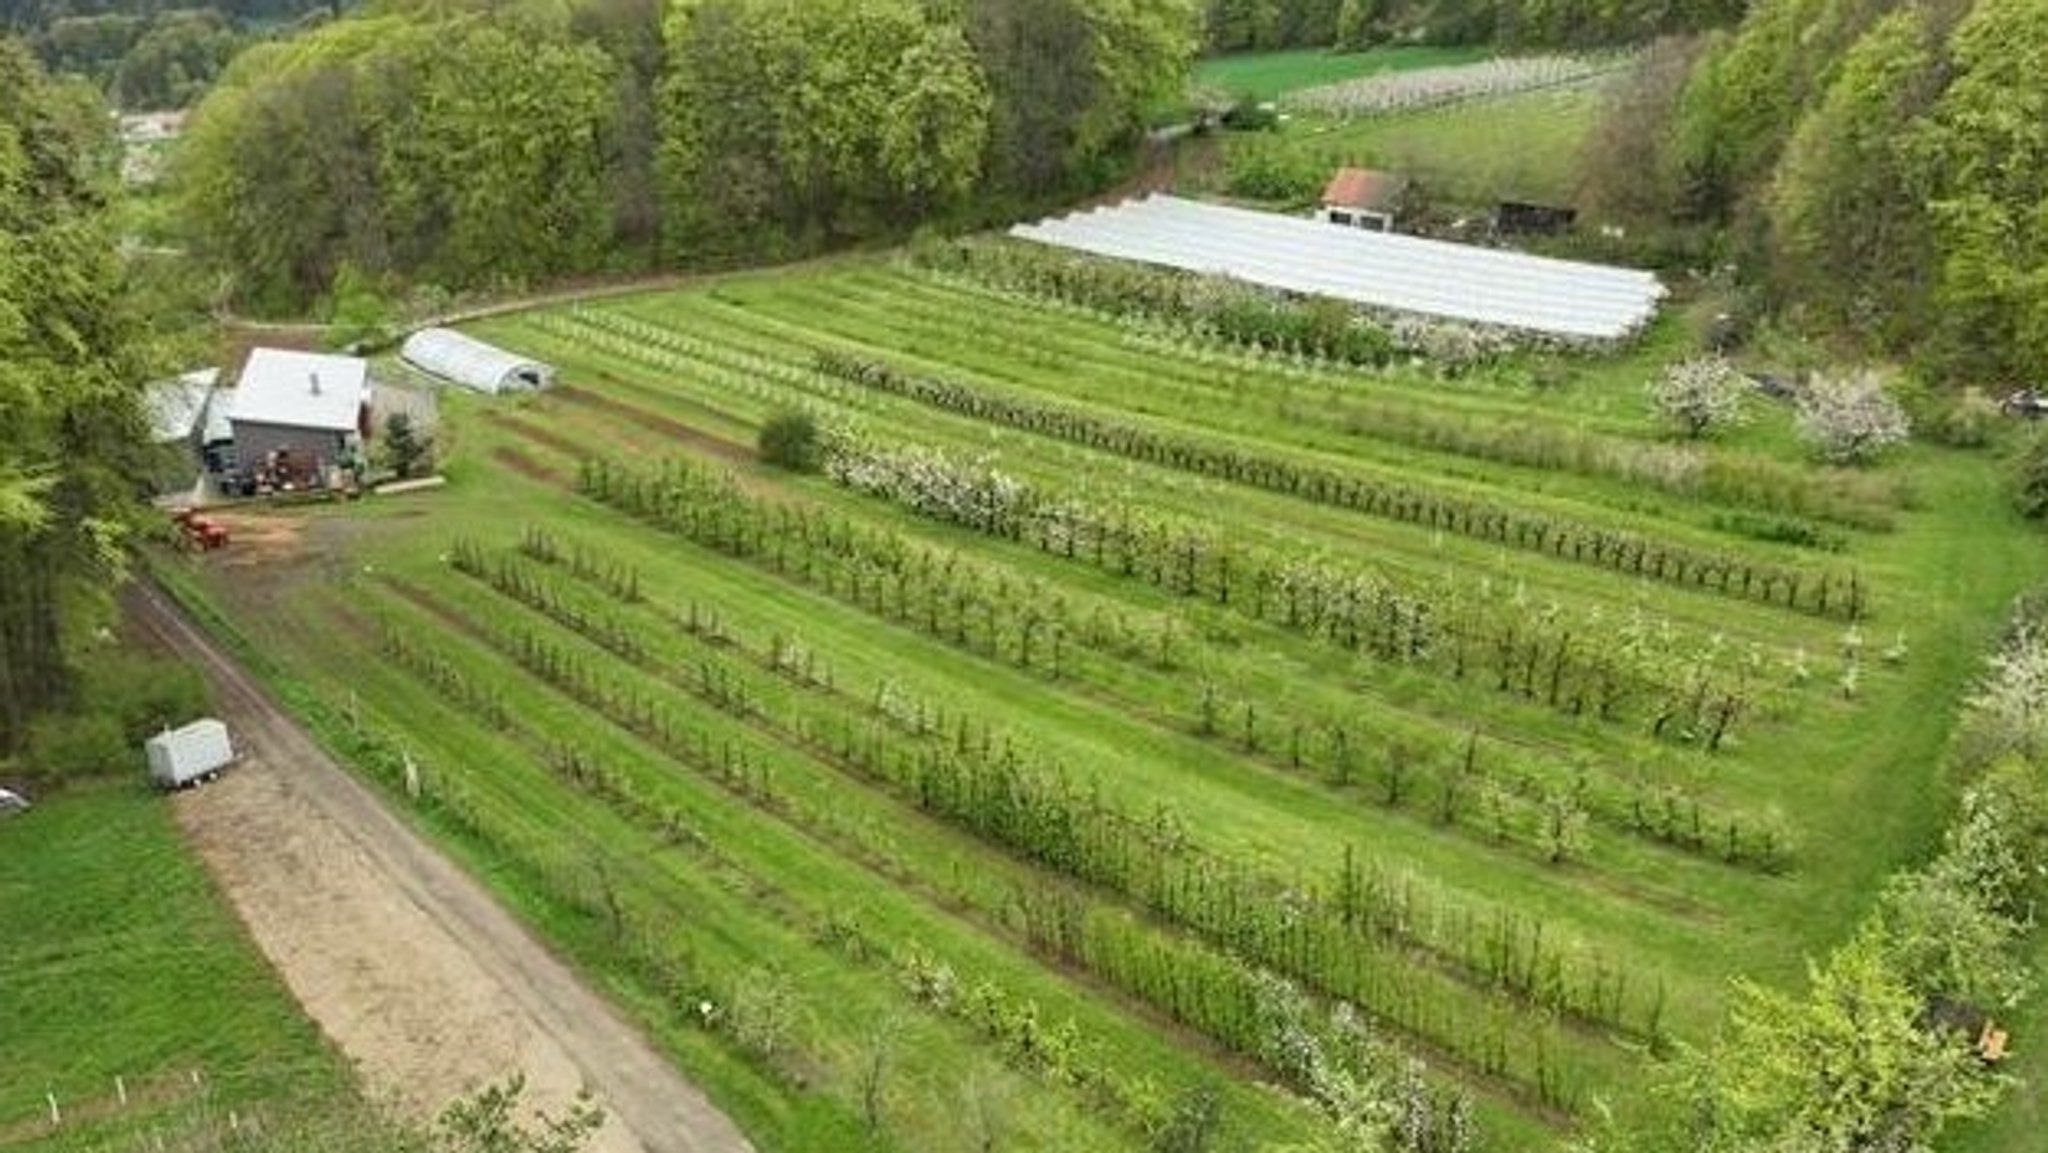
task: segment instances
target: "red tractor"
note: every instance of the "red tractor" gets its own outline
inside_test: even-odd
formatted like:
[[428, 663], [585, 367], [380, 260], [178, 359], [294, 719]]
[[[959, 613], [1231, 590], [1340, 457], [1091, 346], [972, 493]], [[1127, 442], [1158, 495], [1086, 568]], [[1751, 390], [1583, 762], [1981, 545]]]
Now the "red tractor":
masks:
[[197, 551], [210, 551], [225, 547], [229, 542], [228, 530], [217, 522], [200, 515], [193, 509], [182, 509], [173, 514], [172, 520], [179, 530], [180, 540], [184, 547]]

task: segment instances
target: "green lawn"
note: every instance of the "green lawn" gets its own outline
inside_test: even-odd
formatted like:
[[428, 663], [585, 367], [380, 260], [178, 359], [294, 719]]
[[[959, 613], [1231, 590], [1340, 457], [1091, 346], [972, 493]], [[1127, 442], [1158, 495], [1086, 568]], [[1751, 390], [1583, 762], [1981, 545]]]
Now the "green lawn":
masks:
[[1581, 143], [1596, 121], [1606, 96], [1595, 86], [1531, 92], [1397, 114], [1343, 120], [1296, 113], [1271, 132], [1225, 134], [1222, 164], [1192, 174], [1187, 187], [1195, 192], [1230, 192], [1240, 197], [1289, 203], [1308, 202], [1339, 166], [1362, 166], [1402, 173], [1417, 182], [1422, 200], [1433, 205], [1489, 208], [1500, 199], [1523, 199], [1543, 203], [1570, 203], [1577, 186], [1577, 165]]
[[1409, 46], [1340, 53], [1326, 49], [1302, 49], [1205, 57], [1195, 64], [1193, 85], [1268, 102], [1295, 90], [1386, 72], [1469, 63], [1491, 54], [1483, 46], [1453, 47]]
[[[42, 1149], [150, 1147], [148, 1141], [214, 1140], [228, 1110], [277, 1132], [332, 1131], [336, 1116], [361, 1129], [351, 1075], [283, 988], [178, 835], [166, 800], [143, 789], [136, 783], [90, 785], [53, 796], [26, 814], [0, 821], [0, 1070], [0, 1146]], [[66, 1124], [50, 1128], [48, 1096], [55, 1096]]]
[[[1614, 357], [1517, 360], [1449, 382], [1418, 366], [1364, 373], [1296, 363], [989, 289], [889, 259], [858, 260], [478, 323], [477, 334], [559, 365], [566, 388], [528, 398], [445, 397], [448, 490], [303, 515], [305, 554], [263, 570], [171, 558], [165, 571], [185, 597], [222, 608], [289, 697], [370, 775], [395, 788], [401, 745], [424, 769], [422, 817], [545, 932], [624, 1000], [764, 1148], [972, 1149], [1001, 1127], [1004, 1148], [1142, 1149], [1198, 1086], [1213, 1086], [1228, 1124], [1268, 1145], [1312, 1141], [1328, 1128], [1270, 1064], [1245, 976], [1254, 963], [1364, 1012], [1382, 1038], [1427, 1061], [1432, 1085], [1470, 1092], [1492, 1150], [1540, 1149], [1588, 1109], [1643, 1110], [1649, 1048], [1706, 1038], [1736, 976], [1789, 987], [1861, 918], [1881, 878], [1933, 844], [1950, 800], [1937, 770], [1952, 708], [2015, 592], [2035, 581], [2048, 551], [2007, 513], [1991, 458], [1917, 446], [1873, 474], [1829, 474], [1802, 461], [1778, 409], [1704, 453], [1714, 490], [1652, 483], [1645, 469], [1670, 447], [1642, 410], [1640, 382], [1680, 348], [1675, 324]], [[1295, 556], [1369, 575], [1446, 623], [1412, 649], [1300, 623], [1279, 592], [1177, 584], [1162, 550], [1122, 560], [759, 466], [750, 447], [765, 420], [795, 405], [860, 427], [875, 445], [938, 447], [1086, 507], [1121, 508], [1151, 527], [1131, 538], [1224, 541], [1246, 565]], [[1508, 513], [1801, 576], [1799, 605], [1672, 570], [1642, 573], [1482, 527]], [[1146, 436], [1374, 482], [1486, 512], [1454, 523], [1199, 471], [1193, 452], [1138, 454]], [[948, 382], [958, 391], [912, 395], [819, 370], [821, 350]], [[1725, 747], [1709, 752], [1700, 720], [1654, 721], [1713, 687], [1745, 702]], [[1812, 590], [1853, 570], [1871, 609], [1850, 692], [1848, 622]], [[1626, 650], [1635, 690], [1612, 710], [1586, 707], [1592, 654]], [[1744, 535], [1745, 516], [1812, 517], [1840, 549], [1801, 548]], [[1569, 796], [1587, 820], [1585, 840], [1553, 863], [1545, 820]], [[599, 500], [577, 493], [578, 471], [595, 459], [632, 476]], [[347, 688], [363, 705], [367, 737], [344, 733], [324, 705]], [[1451, 656], [1455, 637], [1484, 635], [1529, 657]], [[658, 478], [671, 457], [731, 484]], [[763, 989], [789, 1005], [764, 1041]], [[1508, 140], [1509, 119], [1471, 138]]]

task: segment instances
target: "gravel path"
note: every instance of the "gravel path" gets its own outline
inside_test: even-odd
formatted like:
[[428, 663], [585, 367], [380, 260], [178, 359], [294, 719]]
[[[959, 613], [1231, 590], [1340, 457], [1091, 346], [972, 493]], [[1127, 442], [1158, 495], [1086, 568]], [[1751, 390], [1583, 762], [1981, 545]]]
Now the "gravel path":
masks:
[[745, 1137], [610, 1007], [498, 906], [488, 893], [386, 810], [376, 796], [336, 764], [235, 664], [154, 588], [139, 584], [129, 598], [134, 620], [207, 676], [242, 759], [215, 783], [176, 797], [177, 819], [263, 950], [311, 1017], [360, 1068], [372, 1094], [392, 1095], [417, 1116], [430, 1119], [450, 1098], [523, 1070], [531, 1104], [558, 1113], [586, 1083], [608, 1116], [589, 1148], [598, 1153], [752, 1153]]

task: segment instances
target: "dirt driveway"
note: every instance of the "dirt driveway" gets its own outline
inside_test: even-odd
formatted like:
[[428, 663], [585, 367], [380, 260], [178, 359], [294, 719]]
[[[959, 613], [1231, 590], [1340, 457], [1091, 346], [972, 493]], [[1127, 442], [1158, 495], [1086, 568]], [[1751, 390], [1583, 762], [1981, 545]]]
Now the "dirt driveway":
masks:
[[525, 1072], [532, 1103], [557, 1113], [588, 1083], [608, 1116], [591, 1148], [602, 1153], [752, 1153], [750, 1144], [624, 1020], [530, 936], [479, 886], [383, 808], [380, 800], [327, 757], [255, 684], [153, 588], [138, 585], [129, 598], [134, 620], [205, 674], [244, 759], [218, 782], [176, 797], [177, 819], [263, 950], [311, 1017], [358, 1066], [373, 1094], [393, 1096], [422, 1119], [432, 1117], [450, 1098], [517, 1071]]

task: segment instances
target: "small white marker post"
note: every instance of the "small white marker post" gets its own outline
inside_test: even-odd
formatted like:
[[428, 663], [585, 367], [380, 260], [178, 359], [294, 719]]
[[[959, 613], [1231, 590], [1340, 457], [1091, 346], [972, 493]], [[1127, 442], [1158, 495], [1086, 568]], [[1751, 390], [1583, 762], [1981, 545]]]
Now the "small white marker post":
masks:
[[51, 1126], [57, 1127], [62, 1125], [62, 1117], [58, 1102], [53, 1091], [46, 1089], [46, 1100], [48, 1104]]
[[125, 1087], [125, 1081], [122, 1075], [117, 1075], [115, 1079], [117, 1092], [117, 1097], [120, 1105], [124, 1107], [128, 1104], [128, 1097]]
[[406, 790], [409, 798], [416, 803], [420, 798], [421, 792], [421, 779], [418, 767], [408, 750], [402, 753], [403, 758]]

